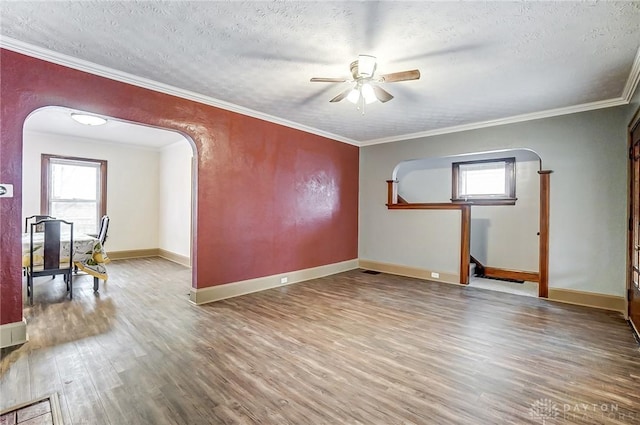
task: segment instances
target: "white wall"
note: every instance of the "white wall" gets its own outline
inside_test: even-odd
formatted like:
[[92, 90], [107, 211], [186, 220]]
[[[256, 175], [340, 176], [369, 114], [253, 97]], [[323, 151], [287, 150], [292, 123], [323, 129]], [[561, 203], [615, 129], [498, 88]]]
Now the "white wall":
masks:
[[486, 266], [534, 272], [539, 271], [539, 174], [539, 161], [517, 162], [516, 190], [517, 202], [512, 206], [471, 206], [471, 254]]
[[398, 168], [397, 174], [399, 195], [409, 202], [427, 203], [434, 202], [450, 202], [452, 193], [452, 162], [508, 157], [516, 157], [516, 195], [518, 199], [515, 205], [491, 206], [472, 206], [471, 211], [471, 254], [483, 264], [487, 266], [535, 272], [538, 271], [539, 185], [539, 161], [535, 155], [529, 152], [517, 151], [509, 151], [488, 155], [472, 155], [461, 157], [430, 158], [401, 164]]
[[370, 248], [360, 255], [360, 259], [411, 267], [458, 276], [455, 282], [459, 282], [460, 248], [460, 228], [461, 212], [457, 210], [388, 210], [385, 206], [384, 217], [384, 225], [376, 227], [374, 215], [361, 215], [361, 227], [376, 229], [365, 237]]
[[397, 177], [398, 183], [398, 194], [408, 202], [415, 203], [420, 203], [451, 202], [451, 188], [452, 184], [451, 160], [444, 162], [444, 164], [440, 161], [434, 164], [430, 163], [425, 164], [417, 168], [413, 167], [405, 172], [399, 172]]
[[190, 258], [191, 242], [191, 210], [192, 200], [191, 167], [193, 155], [193, 151], [188, 141], [185, 139], [160, 150], [159, 179], [159, 248], [182, 256]]
[[107, 213], [110, 217], [110, 225], [108, 233], [108, 240], [105, 245], [107, 251], [117, 251], [158, 248], [159, 244], [158, 234], [159, 184], [159, 153], [153, 150], [121, 144], [109, 143], [86, 139], [25, 131], [23, 149], [23, 199], [22, 204], [23, 218], [40, 212], [41, 153], [107, 160]]
[[[553, 170], [551, 177], [550, 248], [550, 287], [572, 289], [621, 296], [625, 293], [627, 174], [626, 150], [629, 107], [617, 107], [575, 114], [406, 141], [362, 147], [360, 154], [360, 258], [391, 263], [388, 251], [402, 253], [402, 245], [393, 241], [380, 240], [376, 235], [390, 224], [390, 215], [404, 212], [386, 210], [386, 180], [391, 178], [395, 166], [401, 161], [418, 158], [435, 157], [512, 148], [530, 148], [539, 154], [543, 162], [543, 169]], [[380, 247], [385, 243], [395, 243], [391, 246]], [[414, 221], [416, 229], [422, 224]], [[410, 232], [405, 238], [413, 237]]]

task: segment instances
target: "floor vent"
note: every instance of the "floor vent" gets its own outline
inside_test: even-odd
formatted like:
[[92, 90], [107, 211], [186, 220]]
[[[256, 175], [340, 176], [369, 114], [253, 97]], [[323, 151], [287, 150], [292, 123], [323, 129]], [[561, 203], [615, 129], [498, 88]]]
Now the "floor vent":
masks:
[[54, 393], [49, 396], [37, 399], [11, 408], [6, 410], [0, 411], [0, 424], [16, 424], [63, 425], [61, 410], [57, 393]]

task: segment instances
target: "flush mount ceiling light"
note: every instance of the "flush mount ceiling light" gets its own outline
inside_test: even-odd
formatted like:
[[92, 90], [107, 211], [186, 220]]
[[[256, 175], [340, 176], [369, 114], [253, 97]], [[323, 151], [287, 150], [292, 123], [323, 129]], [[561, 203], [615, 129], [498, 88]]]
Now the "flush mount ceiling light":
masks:
[[380, 75], [374, 78], [376, 67], [376, 57], [368, 55], [359, 55], [358, 60], [351, 63], [350, 68], [353, 79], [343, 78], [311, 78], [310, 82], [321, 82], [340, 83], [344, 82], [355, 83], [355, 85], [334, 97], [330, 102], [338, 102], [346, 98], [349, 101], [357, 105], [357, 108], [364, 114], [364, 109], [365, 105], [378, 101], [384, 103], [394, 98], [392, 95], [377, 84], [412, 80], [416, 80], [420, 78], [420, 74], [419, 70], [413, 70]]
[[93, 126], [97, 126], [106, 124], [107, 120], [103, 118], [98, 116], [80, 113], [71, 113], [71, 118], [80, 123], [86, 125]]

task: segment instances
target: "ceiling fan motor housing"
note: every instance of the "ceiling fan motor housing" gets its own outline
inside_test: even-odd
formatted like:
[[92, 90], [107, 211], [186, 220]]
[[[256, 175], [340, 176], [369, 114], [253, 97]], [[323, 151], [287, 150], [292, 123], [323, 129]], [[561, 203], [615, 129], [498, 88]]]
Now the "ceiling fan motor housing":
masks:
[[359, 60], [356, 60], [350, 63], [350, 70], [354, 80], [358, 81], [357, 80], [365, 78], [366, 79], [370, 79], [373, 75], [377, 66], [378, 65], [374, 62], [373, 61], [373, 66], [371, 70], [369, 75], [361, 75], [359, 71]]
[[350, 64], [350, 70], [354, 80], [357, 80], [358, 78], [358, 61], [356, 60]]

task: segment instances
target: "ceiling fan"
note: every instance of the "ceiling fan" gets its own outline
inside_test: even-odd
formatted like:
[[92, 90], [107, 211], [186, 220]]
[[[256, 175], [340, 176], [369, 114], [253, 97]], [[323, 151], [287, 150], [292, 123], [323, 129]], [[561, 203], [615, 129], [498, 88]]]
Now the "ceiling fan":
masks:
[[345, 98], [349, 101], [357, 105], [364, 115], [364, 105], [377, 101], [384, 103], [392, 99], [393, 96], [377, 84], [412, 80], [416, 80], [420, 78], [420, 72], [418, 69], [374, 76], [376, 68], [376, 57], [368, 55], [359, 55], [358, 59], [350, 64], [350, 68], [353, 79], [345, 78], [311, 78], [310, 82], [319, 82], [340, 83], [344, 82], [355, 83], [355, 85], [342, 92], [330, 100], [330, 102], [339, 102]]

